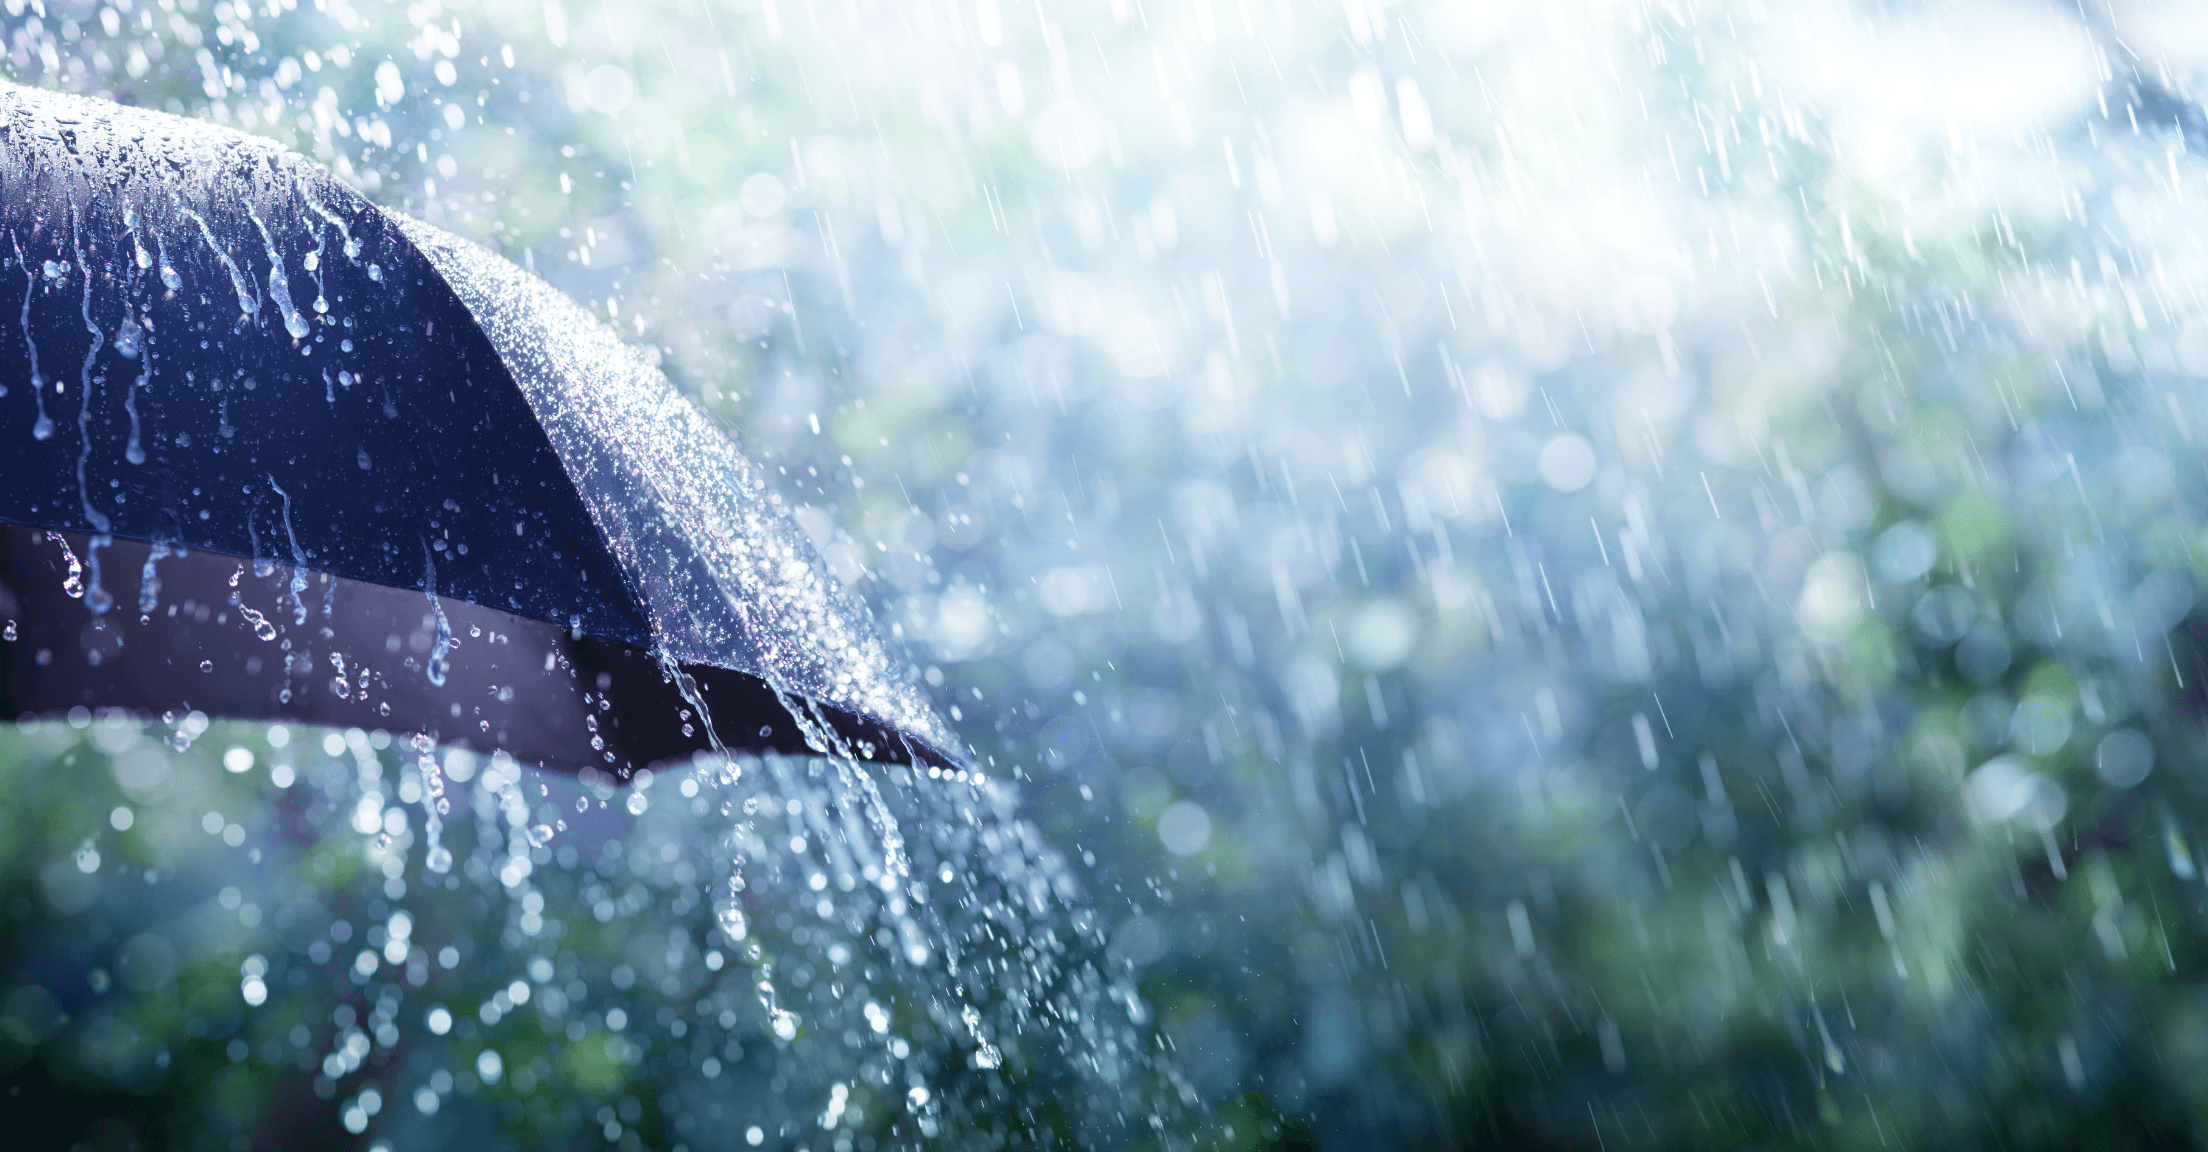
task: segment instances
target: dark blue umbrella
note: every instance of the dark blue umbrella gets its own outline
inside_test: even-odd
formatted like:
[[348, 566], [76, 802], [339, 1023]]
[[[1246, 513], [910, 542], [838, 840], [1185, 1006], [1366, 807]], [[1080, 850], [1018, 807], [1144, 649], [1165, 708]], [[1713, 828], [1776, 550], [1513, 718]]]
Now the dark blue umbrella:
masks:
[[414, 730], [547, 765], [627, 772], [719, 743], [731, 749], [830, 749], [872, 760], [958, 762], [961, 747], [754, 466], [642, 356], [574, 303], [492, 252], [372, 205], [319, 166], [262, 140], [178, 117], [0, 83], [0, 526], [0, 710], [0, 716], [107, 707]]

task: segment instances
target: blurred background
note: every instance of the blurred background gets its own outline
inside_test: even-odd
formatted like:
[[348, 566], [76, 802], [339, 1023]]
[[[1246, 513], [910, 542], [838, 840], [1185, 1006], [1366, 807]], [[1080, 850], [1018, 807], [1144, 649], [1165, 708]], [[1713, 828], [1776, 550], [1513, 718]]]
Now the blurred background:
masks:
[[[2207, 831], [2206, 277], [2208, 14], [2183, 3], [1126, 0], [1027, 5], [994, 0], [113, 0], [4, 0], [6, 76], [224, 123], [313, 155], [378, 203], [450, 228], [534, 269], [642, 347], [770, 473], [840, 577], [873, 607], [995, 781], [993, 817], [1031, 839], [1058, 911], [1002, 921], [971, 812], [906, 801], [919, 861], [952, 898], [927, 946], [1007, 959], [898, 985], [866, 957], [911, 943], [811, 930], [803, 848], [752, 838], [756, 933], [717, 928], [704, 888], [729, 815], [678, 772], [634, 799], [492, 765], [474, 777], [482, 874], [432, 887], [403, 859], [422, 796], [407, 735], [83, 716], [0, 727], [0, 1117], [61, 1147], [447, 1147], [1453, 1147], [2195, 1147], [2208, 1097], [2208, 904], [2193, 843]], [[522, 885], [492, 874], [503, 794], [573, 814]], [[793, 1039], [752, 985], [765, 971], [807, 1026]], [[750, 773], [795, 798], [801, 764]]]

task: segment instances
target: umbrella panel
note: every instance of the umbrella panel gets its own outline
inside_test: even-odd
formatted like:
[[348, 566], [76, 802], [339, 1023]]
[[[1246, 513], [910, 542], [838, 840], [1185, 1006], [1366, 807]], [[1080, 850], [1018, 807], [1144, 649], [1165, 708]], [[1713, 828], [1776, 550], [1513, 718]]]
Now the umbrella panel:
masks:
[[[116, 606], [97, 614], [83, 600], [92, 537], [0, 524], [0, 630], [0, 678], [0, 716], [55, 715], [82, 708], [178, 718], [196, 710], [210, 716], [426, 733], [439, 741], [572, 773], [590, 769], [623, 781], [643, 767], [687, 758], [712, 747], [695, 704], [649, 651], [463, 601], [209, 551], [156, 557], [154, 545], [120, 538], [97, 549], [98, 562]], [[803, 726], [768, 683], [746, 674], [704, 665], [682, 664], [724, 747], [801, 754], [810, 751]], [[940, 756], [848, 712], [789, 699], [817, 715], [807, 718], [863, 759], [948, 765]]]

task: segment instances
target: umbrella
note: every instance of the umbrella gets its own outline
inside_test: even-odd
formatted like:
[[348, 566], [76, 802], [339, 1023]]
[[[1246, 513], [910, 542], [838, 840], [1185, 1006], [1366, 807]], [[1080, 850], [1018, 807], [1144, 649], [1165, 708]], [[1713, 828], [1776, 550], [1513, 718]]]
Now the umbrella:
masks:
[[0, 83], [0, 715], [108, 708], [410, 730], [529, 762], [617, 775], [709, 748], [831, 751], [867, 760], [957, 765], [963, 749], [855, 599], [839, 586], [762, 472], [650, 364], [582, 308], [501, 256], [373, 205], [316, 164], [262, 140], [179, 117]]

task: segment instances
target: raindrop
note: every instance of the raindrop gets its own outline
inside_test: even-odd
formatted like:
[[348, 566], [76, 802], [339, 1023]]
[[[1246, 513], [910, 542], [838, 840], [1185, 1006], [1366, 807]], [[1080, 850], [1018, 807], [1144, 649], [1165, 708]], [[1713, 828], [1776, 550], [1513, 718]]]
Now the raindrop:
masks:
[[961, 1007], [961, 1016], [978, 1047], [973, 1058], [974, 1066], [983, 1069], [996, 1069], [1002, 1065], [1001, 1051], [983, 1034], [980, 1012], [973, 1006], [968, 1004]]
[[37, 284], [20, 246], [11, 233], [11, 244], [14, 244], [18, 262], [23, 265], [26, 279], [26, 291], [20, 319], [29, 361], [28, 380], [36, 409], [32, 433], [34, 440], [43, 441], [53, 436], [54, 424], [45, 411], [43, 402], [44, 382], [39, 366], [37, 345], [33, 337], [30, 319], [31, 303], [38, 293]]
[[310, 332], [307, 322], [294, 305], [288, 287], [288, 276], [282, 255], [277, 249], [265, 224], [249, 202], [244, 205], [248, 216], [262, 235], [271, 266], [268, 276], [269, 299], [276, 304], [288, 334], [296, 340], [304, 340]]
[[442, 687], [446, 683], [448, 655], [453, 645], [452, 631], [437, 592], [437, 577], [432, 553], [425, 542], [425, 592], [434, 617], [436, 631], [433, 646], [427, 664], [427, 677], [434, 686]]
[[80, 598], [86, 593], [83, 581], [83, 566], [63, 536], [55, 532], [47, 532], [46, 538], [62, 548], [66, 569], [63, 585], [64, 593], [72, 598]]
[[253, 290], [248, 280], [231, 257], [218, 241], [213, 230], [204, 218], [183, 205], [172, 193], [172, 199], [180, 211], [197, 225], [203, 237], [228, 271], [242, 315], [257, 316], [261, 305], [259, 297]]
[[241, 614], [251, 626], [257, 638], [265, 642], [274, 641], [277, 637], [278, 631], [276, 625], [267, 619], [264, 614], [250, 607], [240, 605], [239, 610]]
[[281, 518], [293, 557], [293, 568], [288, 588], [295, 605], [294, 623], [299, 627], [307, 624], [308, 610], [303, 598], [307, 587], [307, 558], [294, 529], [291, 513], [291, 500], [288, 493], [271, 474], [268, 478], [271, 486], [282, 500]]

